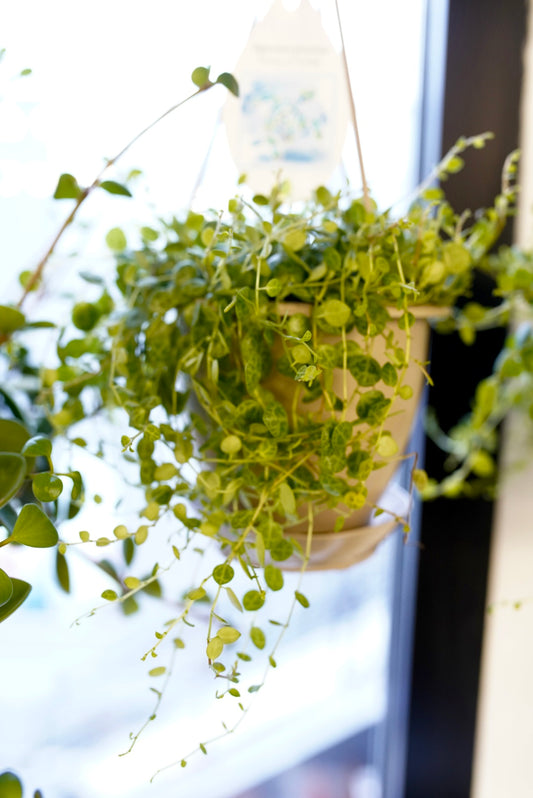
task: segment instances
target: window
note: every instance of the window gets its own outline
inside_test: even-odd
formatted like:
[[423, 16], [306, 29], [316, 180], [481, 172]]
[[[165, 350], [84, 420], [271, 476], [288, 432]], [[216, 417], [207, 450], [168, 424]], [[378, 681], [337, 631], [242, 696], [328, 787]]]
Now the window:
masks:
[[[67, 204], [50, 200], [59, 172], [73, 173], [82, 185], [93, 179], [103, 163], [148, 123], [190, 91], [189, 72], [199, 64], [212, 64], [213, 74], [232, 69], [235, 57], [244, 45], [255, 16], [261, 17], [269, 3], [240, 0], [200, 0], [192, 5], [156, 0], [150, 6], [97, 0], [84, 10], [61, 0], [31, 4], [32, 26], [27, 25], [28, 6], [12, 7], [2, 27], [7, 56], [1, 66], [3, 116], [7, 121], [0, 131], [0, 212], [4, 221], [2, 286], [8, 296], [17, 297], [17, 272], [32, 267], [65, 216]], [[177, 758], [202, 736], [208, 719], [200, 688], [210, 674], [201, 675], [198, 661], [186, 653], [180, 661], [157, 721], [149, 725], [132, 755], [117, 757], [129, 744], [128, 734], [138, 729], [153, 710], [145, 664], [140, 659], [161, 617], [161, 606], [148, 598], [141, 613], [125, 620], [112, 607], [71, 627], [72, 621], [92, 609], [96, 598], [107, 585], [106, 576], [78, 559], [72, 601], [65, 602], [52, 577], [53, 564], [46, 554], [36, 553], [33, 562], [35, 588], [23, 612], [2, 627], [3, 651], [0, 672], [7, 689], [3, 699], [3, 760], [31, 787], [56, 796], [144, 796], [152, 772]], [[395, 623], [398, 557], [405, 551], [397, 534], [366, 562], [347, 571], [306, 576], [306, 592], [317, 609], [312, 625], [303, 612], [296, 619], [280, 651], [280, 663], [269, 679], [241, 733], [232, 735], [184, 772], [169, 771], [156, 779], [149, 794], [164, 797], [180, 777], [180, 796], [208, 795], [231, 798], [331, 747], [383, 727], [393, 702], [389, 688], [391, 636]], [[424, 0], [377, 0], [371, 4], [340, 3], [367, 170], [374, 196], [382, 207], [403, 200], [418, 180], [423, 107], [426, 7]], [[52, 287], [59, 280], [64, 291], [79, 291], [76, 273], [82, 268], [106, 268], [101, 243], [109, 226], [148, 223], [153, 214], [171, 214], [193, 201], [222, 207], [236, 191], [236, 171], [229, 159], [219, 115], [223, 91], [205, 96], [173, 115], [135, 146], [117, 168], [117, 180], [140, 168], [134, 200], [107, 197], [91, 200], [50, 264], [47, 279]], [[383, 757], [369, 757], [365, 747], [359, 765], [346, 774], [354, 795], [379, 796], [383, 789]], [[360, 183], [354, 144], [347, 138], [341, 171], [355, 187]], [[115, 473], [111, 467], [105, 485], [89, 485], [90, 492], [103, 494], [112, 513]], [[333, 3], [320, 2], [327, 32], [338, 43]], [[33, 76], [15, 79], [20, 69], [32, 68]], [[88, 510], [82, 524], [98, 523]]]

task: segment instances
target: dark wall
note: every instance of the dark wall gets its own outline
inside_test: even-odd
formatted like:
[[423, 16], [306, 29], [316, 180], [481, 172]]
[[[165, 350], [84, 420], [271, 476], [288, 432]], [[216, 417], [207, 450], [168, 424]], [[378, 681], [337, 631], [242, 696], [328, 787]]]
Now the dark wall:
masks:
[[[470, 787], [487, 575], [493, 506], [485, 500], [440, 500], [423, 505], [420, 561], [408, 754], [406, 798], [468, 798]], [[522, 53], [527, 17], [526, 0], [450, 0], [442, 145], [443, 154], [460, 136], [492, 130], [497, 138], [483, 150], [468, 153], [466, 169], [446, 182], [447, 196], [456, 209], [475, 208], [490, 204], [500, 188], [501, 169], [507, 154], [518, 146], [520, 88], [522, 80]], [[466, 347], [453, 336], [434, 336], [432, 344], [432, 375], [435, 385], [428, 398], [444, 428], [449, 428], [467, 412], [475, 384], [491, 371], [492, 363], [502, 341], [502, 333], [484, 333], [473, 347]], [[426, 469], [434, 476], [443, 476], [443, 455], [427, 440]], [[475, 296], [487, 300], [491, 288], [481, 279], [475, 287]], [[507, 230], [504, 239], [510, 242], [512, 231]]]

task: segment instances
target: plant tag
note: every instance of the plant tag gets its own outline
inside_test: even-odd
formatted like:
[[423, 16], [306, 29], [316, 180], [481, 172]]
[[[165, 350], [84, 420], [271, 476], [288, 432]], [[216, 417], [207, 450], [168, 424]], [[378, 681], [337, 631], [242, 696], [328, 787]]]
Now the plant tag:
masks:
[[282, 0], [276, 0], [262, 21], [256, 24], [234, 71], [240, 87], [240, 98], [229, 96], [223, 113], [230, 150], [237, 166], [254, 192], [268, 195], [276, 183], [288, 180], [292, 199], [309, 199], [312, 191], [327, 180], [340, 161], [348, 122], [348, 94], [340, 57], [325, 32], [318, 12], [305, 0], [293, 11], [285, 10]]

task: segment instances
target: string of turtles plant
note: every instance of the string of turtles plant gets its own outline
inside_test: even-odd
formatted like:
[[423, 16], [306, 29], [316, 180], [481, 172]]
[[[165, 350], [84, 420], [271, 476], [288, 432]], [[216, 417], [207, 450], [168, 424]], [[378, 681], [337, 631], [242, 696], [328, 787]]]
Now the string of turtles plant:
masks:
[[[514, 202], [514, 158], [505, 169], [502, 194], [469, 225], [448, 206], [441, 189], [425, 188], [406, 216], [398, 220], [359, 199], [347, 202], [322, 187], [304, 213], [284, 209], [277, 189], [270, 197], [256, 196], [252, 203], [231, 199], [227, 214], [188, 214], [153, 227], [140, 228], [138, 246], [129, 247], [125, 233], [115, 227], [107, 237], [117, 262], [115, 283], [99, 287], [99, 298], [73, 307], [73, 324], [85, 334], [58, 345], [59, 369], [48, 375], [39, 399], [49, 408], [49, 420], [58, 433], [80, 444], [75, 427], [90, 408], [119, 408], [125, 413], [120, 443], [126, 460], [137, 465], [143, 498], [137, 525], [118, 524], [107, 536], [94, 538], [81, 531], [79, 541], [62, 541], [62, 551], [80, 543], [123, 548], [124, 566], [113, 569], [114, 587], [103, 591], [104, 601], [126, 606], [168, 569], [176, 570], [190, 547], [219, 551], [218, 562], [190, 584], [188, 570], [176, 577], [184, 593], [174, 617], [157, 630], [144, 658], [156, 659], [167, 643], [179, 651], [198, 608], [208, 607], [205, 655], [220, 687], [216, 696], [233, 698], [244, 715], [248, 709], [241, 691], [257, 692], [262, 683], [247, 683], [244, 673], [249, 660], [264, 654], [267, 666], [276, 667], [276, 651], [296, 606], [310, 603], [299, 588], [287, 597], [286, 617], [268, 619], [279, 630], [272, 646], [254, 616], [284, 584], [283, 563], [296, 556], [305, 572], [313, 536], [313, 505], [337, 509], [336, 531], [341, 531], [347, 514], [367, 503], [366, 481], [375, 470], [403, 457], [386, 424], [413, 392], [406, 379], [413, 311], [418, 304], [452, 307], [457, 298], [468, 294], [474, 270], [498, 238]], [[149, 577], [132, 573], [136, 548], [170, 534], [169, 562], [155, 564]], [[463, 166], [460, 154], [469, 146], [483, 147], [486, 136], [460, 140], [436, 171], [441, 180]], [[308, 526], [307, 545], [301, 549], [290, 535], [301, 506], [306, 508]], [[293, 382], [293, 399], [288, 409], [275, 396], [274, 373]], [[352, 392], [334, 390], [334, 372], [341, 368], [357, 383]], [[286, 300], [300, 302], [302, 312], [284, 313]], [[423, 487], [427, 482], [424, 473], [414, 468], [413, 480]], [[160, 664], [149, 671], [155, 679], [169, 673]], [[384, 342], [385, 360], [377, 360], [376, 342]], [[237, 572], [244, 574], [247, 585], [238, 589]], [[348, 407], [356, 407], [356, 420], [347, 420]], [[356, 343], [346, 336], [353, 328], [360, 334]], [[391, 321], [390, 309], [398, 311], [400, 321]], [[404, 331], [407, 344], [400, 344], [398, 329]]]
[[[470, 303], [447, 324], [460, 330], [467, 344], [477, 328], [507, 322], [509, 310], [530, 285], [513, 255], [496, 263], [487, 257], [514, 206], [516, 155], [505, 165], [502, 189], [493, 206], [470, 218], [455, 213], [434, 183], [463, 168], [462, 152], [485, 145], [488, 135], [460, 140], [422, 187], [403, 218], [380, 212], [369, 197], [353, 200], [319, 187], [312, 204], [298, 213], [285, 206], [279, 188], [250, 202], [235, 197], [225, 213], [193, 213], [140, 228], [133, 246], [120, 228], [112, 228], [106, 239], [117, 260], [114, 282], [86, 275], [95, 298], [73, 304], [70, 326], [58, 332], [58, 368], [42, 370], [33, 364], [18, 335], [29, 326], [20, 308], [29, 290], [37, 284], [54, 249], [82, 203], [96, 188], [127, 195], [127, 188], [99, 176], [88, 189], [80, 189], [73, 176], [61, 176], [55, 197], [75, 200], [75, 206], [46, 255], [28, 281], [19, 308], [0, 308], [4, 350], [14, 366], [40, 381], [30, 401], [52, 434], [33, 434], [14, 399], [3, 389], [6, 406], [23, 425], [25, 439], [4, 450], [17, 459], [19, 477], [6, 489], [11, 468], [4, 468], [2, 522], [10, 533], [1, 544], [26, 542], [20, 530], [38, 531], [39, 545], [56, 543], [57, 502], [66, 476], [74, 486], [67, 514], [74, 519], [83, 497], [83, 479], [77, 470], [56, 474], [52, 465], [50, 436], [90, 450], [77, 425], [86, 419], [93, 425], [110, 414], [118, 432], [96, 455], [105, 459], [121, 448], [126, 467], [137, 469], [140, 501], [137, 521], [120, 523], [101, 536], [80, 530], [78, 539], [62, 539], [58, 546], [60, 582], [68, 589], [68, 554], [71, 547], [114, 550], [115, 562], [96, 560], [114, 583], [101, 597], [131, 614], [142, 592], [161, 593], [161, 576], [171, 570], [179, 587], [168, 599], [176, 613], [159, 628], [144, 657], [151, 662], [170, 648], [170, 664], [151, 667], [151, 677], [168, 679], [187, 632], [204, 610], [207, 614], [205, 656], [218, 686], [217, 697], [233, 701], [242, 714], [222, 735], [237, 727], [249, 705], [243, 695], [256, 693], [265, 679], [249, 683], [250, 662], [263, 657], [266, 670], [276, 665], [277, 650], [296, 608], [310, 605], [300, 584], [286, 596], [285, 617], [267, 619], [276, 633], [273, 642], [254, 616], [285, 586], [284, 564], [296, 560], [301, 577], [307, 568], [313, 537], [313, 507], [325, 505], [337, 513], [333, 533], [342, 529], [349, 513], [368, 504], [367, 481], [376, 470], [405, 458], [387, 426], [413, 394], [407, 378], [416, 305], [452, 308], [458, 298], [468, 296], [475, 267], [496, 273], [502, 304], [496, 312]], [[453, 491], [488, 468], [491, 435], [470, 438]], [[134, 571], [136, 551], [155, 542], [159, 550], [168, 538], [167, 563], [155, 562], [149, 574]], [[474, 422], [485, 433], [484, 423], [499, 406], [486, 398], [492, 389], [480, 388]], [[191, 550], [210, 551], [216, 563], [205, 557], [206, 571], [194, 576], [183, 564]], [[420, 469], [413, 468], [413, 482], [429, 494], [438, 490]], [[289, 407], [276, 394], [276, 376], [292, 385]], [[290, 530], [303, 519], [307, 522], [306, 545], [297, 544]], [[194, 72], [198, 93], [213, 85], [207, 71]], [[338, 371], [355, 381], [352, 389], [344, 377], [338, 390], [334, 378]], [[155, 717], [164, 689], [157, 691], [156, 707], [143, 728]], [[217, 80], [236, 92], [231, 75]], [[35, 499], [23, 494], [31, 482]], [[300, 304], [289, 314], [286, 302]], [[408, 532], [408, 518], [397, 519]], [[36, 468], [31, 457], [45, 458]]]
[[[108, 170], [143, 136], [162, 120], [196, 96], [219, 84], [238, 95], [238, 87], [233, 75], [224, 72], [213, 82], [208, 68], [198, 67], [192, 72], [192, 81], [197, 87], [195, 92], [169, 109], [138, 134], [114, 157], [108, 160], [99, 174], [89, 186], [82, 188], [74, 176], [66, 173], [60, 176], [54, 195], [55, 199], [72, 199], [76, 202], [43, 257], [34, 270], [21, 275], [23, 291], [17, 307], [0, 305], [0, 343], [3, 371], [0, 389], [0, 524], [9, 534], [0, 542], [0, 548], [9, 544], [47, 548], [55, 546], [59, 541], [55, 522], [61, 521], [63, 516], [58, 500], [63, 491], [65, 477], [71, 484], [71, 492], [65, 518], [73, 518], [79, 510], [83, 499], [82, 475], [76, 470], [58, 474], [53, 468], [51, 434], [53, 430], [37, 399], [43, 377], [42, 368], [33, 364], [24, 337], [20, 341], [18, 336], [29, 331], [55, 327], [55, 323], [48, 321], [29, 321], [21, 309], [28, 295], [39, 286], [43, 272], [67, 228], [73, 223], [81, 206], [95, 190], [100, 189], [114, 195], [131, 196], [129, 189], [116, 181], [103, 179]], [[19, 608], [31, 591], [31, 585], [24, 580], [11, 577], [0, 567], [0, 623]], [[64, 555], [65, 547], [61, 544], [57, 550], [56, 571], [60, 585], [68, 592], [70, 585], [69, 571]], [[88, 328], [83, 306], [79, 306], [74, 314], [79, 329]], [[94, 310], [105, 309], [108, 298], [104, 296]], [[30, 70], [23, 70], [22, 75], [30, 74]]]
[[423, 494], [427, 500], [443, 495], [450, 497], [483, 495], [490, 499], [496, 495], [498, 484], [498, 466], [496, 458], [501, 423], [513, 412], [520, 415], [524, 440], [531, 440], [531, 422], [533, 415], [533, 255], [516, 247], [501, 247], [498, 252], [490, 255], [481, 262], [480, 268], [494, 280], [494, 293], [499, 299], [499, 304], [493, 309], [483, 308], [476, 303], [467, 303], [460, 313], [456, 314], [453, 325], [467, 346], [474, 342], [477, 331], [499, 326], [506, 328], [512, 325], [501, 351], [495, 361], [493, 372], [478, 384], [472, 403], [472, 411], [446, 434], [432, 414], [428, 419], [428, 431], [444, 452], [449, 452], [447, 464], [450, 474], [439, 482], [429, 479]]

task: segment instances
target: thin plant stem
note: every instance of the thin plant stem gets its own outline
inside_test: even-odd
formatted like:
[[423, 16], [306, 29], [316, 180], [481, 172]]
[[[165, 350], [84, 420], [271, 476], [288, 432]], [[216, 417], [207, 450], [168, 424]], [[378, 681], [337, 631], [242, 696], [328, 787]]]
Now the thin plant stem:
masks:
[[99, 186], [102, 178], [109, 168], [115, 164], [137, 141], [169, 115], [189, 101], [194, 97], [212, 87], [214, 83], [207, 83], [189, 96], [175, 104], [133, 137], [113, 158], [109, 159], [89, 186], [82, 190], [72, 210], [68, 215], [42, 258], [27, 281], [17, 307], [21, 308], [26, 298], [40, 279], [45, 268], [57, 245], [63, 236], [66, 230], [73, 222], [81, 206], [92, 192]]

